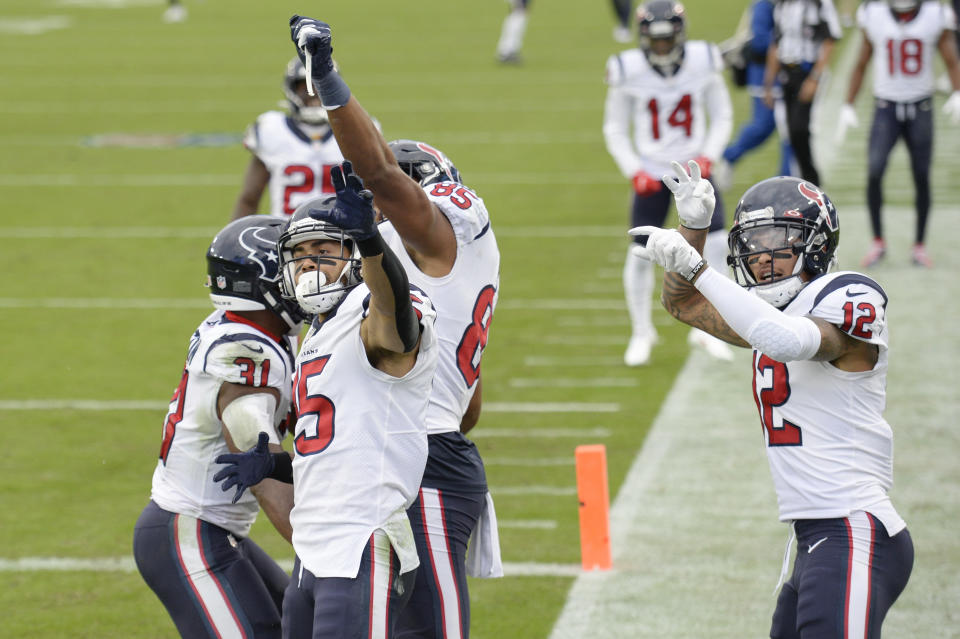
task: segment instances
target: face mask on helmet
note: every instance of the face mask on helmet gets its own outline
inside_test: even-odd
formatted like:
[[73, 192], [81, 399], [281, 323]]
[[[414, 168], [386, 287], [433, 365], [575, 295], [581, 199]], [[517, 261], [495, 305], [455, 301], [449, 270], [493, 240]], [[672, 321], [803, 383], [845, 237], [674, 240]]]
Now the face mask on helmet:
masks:
[[638, 7], [636, 16], [639, 38], [639, 46], [652, 66], [666, 74], [672, 74], [676, 67], [682, 61], [685, 38], [685, 22], [683, 5], [671, 0], [654, 0]]
[[912, 13], [918, 9], [921, 3], [920, 0], [888, 0], [888, 4], [894, 13], [907, 14]]
[[288, 227], [280, 237], [278, 243], [282, 276], [281, 281], [281, 292], [284, 298], [295, 302], [307, 315], [326, 314], [338, 304], [348, 292], [362, 281], [360, 259], [356, 255], [354, 242], [338, 228], [309, 216], [309, 211], [320, 208], [331, 208], [335, 203], [335, 196], [324, 196], [310, 201], [300, 206], [291, 217]]
[[389, 146], [402, 170], [413, 179], [424, 186], [443, 181], [451, 181], [462, 183], [460, 173], [446, 155], [426, 143], [412, 140], [401, 139], [390, 142]]
[[825, 194], [813, 185], [796, 178], [778, 177], [763, 181], [746, 192], [738, 205], [728, 240], [729, 252], [728, 263], [732, 267], [735, 281], [779, 309], [792, 301], [810, 279], [827, 272], [835, 265], [839, 232], [835, 207]]
[[304, 316], [299, 307], [282, 299], [279, 288], [279, 263], [276, 244], [284, 224], [282, 220], [261, 216], [250, 216], [232, 222], [219, 232], [210, 245], [206, 256], [208, 268], [207, 286], [210, 290], [210, 299], [216, 308], [234, 311], [270, 310], [284, 320], [291, 332], [298, 332]]
[[314, 125], [320, 125], [328, 123], [328, 115], [326, 110], [318, 104], [307, 104], [304, 98], [304, 93], [307, 81], [305, 67], [298, 57], [294, 57], [287, 66], [284, 78], [284, 92], [291, 117], [307, 124]]

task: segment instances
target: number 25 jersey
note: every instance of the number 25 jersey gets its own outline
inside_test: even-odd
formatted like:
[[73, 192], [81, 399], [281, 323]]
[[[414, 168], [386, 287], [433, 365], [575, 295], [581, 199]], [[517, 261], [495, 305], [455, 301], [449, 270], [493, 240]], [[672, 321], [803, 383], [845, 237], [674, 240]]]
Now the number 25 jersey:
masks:
[[780, 520], [841, 518], [859, 510], [869, 511], [881, 520], [891, 536], [906, 526], [891, 504], [887, 492], [892, 486], [893, 430], [883, 417], [888, 356], [888, 334], [885, 314], [888, 297], [877, 282], [859, 273], [838, 272], [813, 279], [784, 310], [787, 315], [820, 317], [856, 339], [876, 345], [879, 359], [871, 371], [846, 372], [825, 361], [804, 360], [781, 363], [755, 350], [753, 355], [754, 397], [760, 413], [768, 459], [778, 499]]

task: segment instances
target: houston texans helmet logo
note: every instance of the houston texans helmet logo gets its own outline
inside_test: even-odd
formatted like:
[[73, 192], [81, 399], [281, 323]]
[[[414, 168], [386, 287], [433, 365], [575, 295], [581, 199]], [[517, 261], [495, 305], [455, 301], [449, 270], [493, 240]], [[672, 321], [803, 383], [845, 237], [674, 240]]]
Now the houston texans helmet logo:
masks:
[[[259, 234], [267, 229], [263, 227], [250, 227], [242, 232], [238, 240], [239, 245], [247, 251], [247, 259], [259, 266], [262, 273], [269, 279], [276, 276], [278, 264], [278, 258], [273, 242]], [[261, 256], [265, 256], [267, 261], [273, 264], [266, 264], [261, 260]]]

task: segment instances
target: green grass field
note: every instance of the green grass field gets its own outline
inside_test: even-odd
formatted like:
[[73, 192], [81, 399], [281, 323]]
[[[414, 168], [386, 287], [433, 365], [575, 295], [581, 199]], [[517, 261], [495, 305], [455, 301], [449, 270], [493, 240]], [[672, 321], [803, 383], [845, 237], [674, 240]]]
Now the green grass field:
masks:
[[[484, 458], [500, 521], [504, 560], [515, 569], [502, 580], [471, 580], [473, 638], [543, 638], [551, 634], [574, 584], [579, 545], [573, 450], [578, 444], [603, 443], [607, 446], [611, 499], [621, 487], [687, 357], [686, 330], [655, 309], [660, 340], [650, 367], [626, 370], [620, 361], [629, 331], [620, 282], [629, 190], [604, 148], [601, 132], [604, 62], [619, 46], [611, 40], [612, 12], [606, 3], [534, 2], [522, 67], [501, 68], [494, 61], [494, 48], [507, 4], [458, 2], [442, 5], [377, 2], [326, 3], [185, 1], [191, 16], [185, 24], [164, 25], [160, 1], [7, 0], [0, 10], [0, 222], [0, 327], [6, 370], [0, 390], [0, 549], [0, 638], [171, 637], [176, 633], [163, 608], [129, 564], [133, 526], [149, 494], [166, 404], [178, 380], [189, 336], [210, 308], [205, 289], [205, 248], [227, 221], [249, 157], [238, 142], [245, 125], [280, 100], [283, 67], [293, 52], [285, 23], [297, 11], [332, 23], [337, 61], [356, 96], [381, 123], [386, 137], [426, 139], [445, 151], [488, 205], [502, 251], [502, 292], [483, 366], [485, 411], [473, 435]], [[950, 421], [957, 404], [955, 388], [913, 395], [892, 384], [946, 373], [959, 344], [944, 323], [960, 308], [943, 294], [957, 287], [939, 270], [938, 318], [927, 331], [913, 329], [925, 296], [899, 307], [894, 340], [912, 330], [921, 354], [891, 368], [891, 412], [909, 421], [894, 424], [930, 434], [907, 453], [905, 498], [941, 488], [941, 496], [900, 506], [909, 524], [914, 515], [929, 528], [938, 556], [925, 555], [917, 534], [918, 566], [929, 566], [936, 580], [915, 572], [917, 595], [940, 597], [927, 627], [903, 616], [899, 628], [958, 626], [944, 602], [957, 591], [958, 550], [945, 533], [950, 504], [956, 520], [958, 471], [939, 457], [960, 445]], [[652, 616], [635, 624], [667, 629], [657, 636], [702, 636], [673, 623], [686, 616], [680, 603], [705, 575], [721, 575], [735, 541], [719, 535], [690, 571], [668, 571], [674, 560], [641, 545], [643, 575], [676, 574], [673, 586], [643, 594]], [[863, 210], [863, 128], [841, 149], [833, 149], [826, 187], [837, 202], [858, 211], [844, 233], [845, 267], [853, 267], [867, 243]], [[733, 32], [744, 2], [693, 0], [687, 3], [690, 38], [724, 39]], [[774, 142], [741, 161], [728, 202], [777, 164]], [[694, 468], [706, 482], [693, 507], [734, 516], [744, 506], [711, 493], [710, 455]], [[712, 595], [725, 611], [709, 628], [740, 627], [742, 590], [722, 582]], [[952, 210], [935, 210], [930, 247], [944, 266], [960, 266], [947, 252]], [[936, 204], [957, 206], [957, 155], [935, 170]], [[251, 535], [279, 560], [290, 561], [292, 551], [262, 517]], [[720, 379], [738, 381], [732, 401], [741, 409], [749, 402], [742, 364], [704, 367]], [[782, 541], [777, 527], [772, 546], [758, 558], [765, 594], [773, 586]], [[903, 206], [911, 201], [902, 155], [891, 166], [891, 202]], [[908, 294], [917, 272], [892, 262], [877, 273]], [[691, 506], [680, 494], [651, 509], [667, 519]], [[762, 634], [773, 602], [757, 601], [749, 614]], [[740, 446], [755, 446], [753, 421], [739, 425]], [[75, 570], [40, 569], [57, 560], [91, 560]], [[749, 115], [746, 95], [733, 91], [738, 124]], [[756, 517], [775, 526], [775, 510], [761, 499]], [[580, 636], [640, 636], [639, 630], [621, 630]], [[939, 351], [922, 338], [948, 339]], [[861, 121], [869, 121], [869, 105], [861, 100]], [[760, 481], [770, 480], [756, 454]]]

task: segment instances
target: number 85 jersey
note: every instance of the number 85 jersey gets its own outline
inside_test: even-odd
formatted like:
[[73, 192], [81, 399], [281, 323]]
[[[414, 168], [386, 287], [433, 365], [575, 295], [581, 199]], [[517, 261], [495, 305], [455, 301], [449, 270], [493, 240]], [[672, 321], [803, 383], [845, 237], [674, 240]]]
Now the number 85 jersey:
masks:
[[438, 312], [436, 326], [439, 348], [439, 361], [427, 413], [428, 435], [459, 430], [461, 421], [475, 390], [480, 373], [480, 364], [498, 297], [500, 253], [485, 204], [472, 190], [457, 182], [441, 182], [423, 187], [427, 196], [449, 220], [457, 240], [457, 256], [451, 271], [443, 277], [432, 277], [421, 272], [409, 255], [400, 236], [388, 221], [379, 226], [384, 239], [401, 261], [410, 281], [428, 294]]
[[885, 314], [888, 297], [878, 283], [860, 273], [840, 272], [813, 279], [783, 311], [788, 315], [822, 318], [853, 338], [878, 346], [878, 359], [871, 371], [846, 372], [825, 361], [804, 360], [782, 363], [754, 350], [754, 397], [760, 412], [769, 463], [778, 499], [780, 520], [843, 518], [858, 510], [869, 511], [882, 521], [891, 536], [906, 526], [886, 496], [892, 485], [893, 447], [892, 429], [883, 417], [888, 359], [888, 334]]

